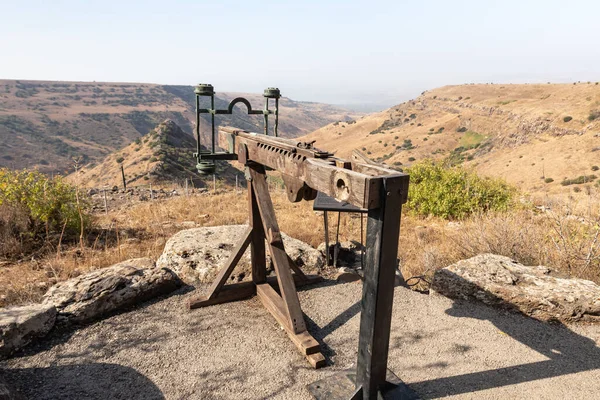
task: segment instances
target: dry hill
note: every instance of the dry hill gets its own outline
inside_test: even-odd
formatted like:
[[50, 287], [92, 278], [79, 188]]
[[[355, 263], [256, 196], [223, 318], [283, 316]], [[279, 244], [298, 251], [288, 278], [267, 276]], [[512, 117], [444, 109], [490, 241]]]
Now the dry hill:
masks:
[[[126, 146], [149, 131], [160, 122], [168, 118], [173, 120], [186, 132], [191, 133], [193, 129], [195, 100], [192, 86], [179, 86], [132, 83], [65, 82], [0, 80], [0, 167], [21, 168], [37, 167], [44, 172], [64, 172], [72, 169], [72, 158], [77, 157], [83, 158], [84, 162], [96, 162], [113, 152]], [[280, 131], [283, 136], [293, 137], [306, 134], [333, 121], [355, 118], [356, 113], [324, 104], [296, 101], [283, 97], [280, 102]], [[236, 107], [232, 116], [218, 116], [218, 122], [254, 131], [262, 129], [262, 116], [248, 116], [245, 109]], [[233, 94], [217, 93], [216, 104], [220, 109], [226, 107]], [[265, 102], [261, 95], [251, 95], [254, 108], [262, 108]], [[208, 131], [206, 122], [203, 118], [204, 133]]]
[[[186, 133], [172, 120], [165, 120], [148, 133], [122, 149], [108, 155], [97, 165], [90, 167], [83, 167], [68, 177], [82, 185], [90, 187], [109, 187], [122, 185], [122, 177], [121, 166], [123, 166], [127, 185], [139, 186], [151, 183], [157, 185], [171, 185], [175, 182], [179, 183], [187, 178], [196, 187], [202, 187], [206, 179], [212, 180], [212, 176], [207, 178], [198, 174], [195, 168], [196, 160], [193, 155], [196, 149], [196, 143], [193, 137]], [[236, 170], [227, 163], [217, 163], [217, 174], [220, 180], [234, 181]]]
[[361, 118], [355, 122], [335, 122], [310, 134], [305, 139], [317, 140], [317, 146], [347, 158], [353, 149], [361, 149], [372, 157], [396, 166], [405, 166], [424, 159], [443, 159], [473, 167], [482, 174], [502, 177], [531, 193], [546, 194], [573, 192], [584, 194], [598, 191], [597, 169], [600, 164], [600, 86], [595, 82], [570, 84], [503, 85], [491, 84], [448, 86], [425, 92], [421, 96], [382, 112]]

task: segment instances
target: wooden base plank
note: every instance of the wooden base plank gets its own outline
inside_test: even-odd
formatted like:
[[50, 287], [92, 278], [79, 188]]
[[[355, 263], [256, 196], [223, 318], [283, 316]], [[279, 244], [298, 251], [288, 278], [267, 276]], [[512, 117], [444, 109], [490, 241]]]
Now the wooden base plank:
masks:
[[308, 355], [306, 357], [308, 361], [311, 365], [313, 368], [318, 369], [325, 366], [326, 365], [326, 361], [324, 356], [319, 352], [320, 353], [316, 353]]
[[232, 284], [223, 286], [216, 296], [211, 298], [208, 296], [198, 296], [190, 298], [188, 305], [189, 309], [201, 308], [202, 307], [236, 301], [251, 297], [256, 294], [256, 285], [252, 282], [242, 282], [240, 283]]
[[296, 334], [287, 323], [283, 301], [277, 292], [268, 284], [261, 284], [257, 286], [257, 294], [265, 306], [284, 329], [292, 341], [307, 358], [313, 367], [318, 368], [324, 365], [325, 360], [320, 351], [320, 345], [306, 330]]
[[[201, 295], [193, 297], [188, 301], [188, 307], [192, 309], [241, 300], [248, 298], [256, 294], [256, 285], [252, 282], [242, 282], [223, 286], [215, 297], [211, 298], [208, 296]], [[320, 282], [324, 279], [320, 275], [304, 275], [304, 277], [293, 275], [296, 287], [300, 287]], [[278, 284], [276, 277], [270, 277], [266, 279], [268, 283], [277, 288]]]

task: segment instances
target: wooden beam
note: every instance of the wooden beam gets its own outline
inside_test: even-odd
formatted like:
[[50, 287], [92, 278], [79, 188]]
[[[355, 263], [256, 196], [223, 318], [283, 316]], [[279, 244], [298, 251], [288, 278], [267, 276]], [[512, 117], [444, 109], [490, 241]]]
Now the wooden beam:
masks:
[[305, 355], [313, 367], [318, 368], [324, 365], [325, 360], [323, 356], [320, 352], [320, 345], [307, 330], [299, 333], [295, 333], [288, 324], [285, 310], [282, 298], [279, 295], [268, 283], [257, 285], [257, 295], [265, 307], [273, 316], [284, 329], [292, 341], [298, 348], [303, 355]]
[[398, 243], [400, 226], [402, 190], [406, 176], [384, 178], [381, 196], [382, 203], [380, 208], [368, 212], [366, 255], [367, 260], [364, 276], [360, 325], [356, 388], [362, 387], [363, 399], [376, 399], [378, 390], [386, 381], [386, 375], [394, 289], [394, 280], [398, 249]]
[[294, 271], [294, 277], [297, 277], [302, 280], [306, 279], [306, 276], [302, 270], [296, 264], [291, 258], [290, 256], [286, 254], [288, 259], [288, 263], [293, 271]]
[[279, 286], [285, 306], [286, 313], [289, 321], [289, 325], [296, 334], [306, 330], [305, 322], [302, 313], [298, 297], [296, 292], [293, 278], [290, 270], [291, 266], [288, 262], [288, 257], [285, 250], [275, 215], [273, 205], [268, 191], [265, 174], [254, 166], [250, 166], [249, 170], [252, 178], [252, 185], [257, 201], [259, 208], [264, 230], [267, 234], [267, 240], [270, 254], [274, 264]]
[[252, 227], [248, 227], [244, 232], [242, 237], [236, 247], [232, 252], [227, 262], [226, 266], [222, 268], [209, 290], [208, 298], [211, 299], [217, 296], [218, 293], [225, 284], [227, 280], [243, 255], [251, 240], [252, 231]]
[[249, 217], [249, 223], [252, 228], [251, 241], [251, 256], [252, 278], [255, 283], [264, 283], [266, 280], [266, 261], [265, 238], [264, 228], [261, 219], [257, 200], [253, 188], [253, 184], [251, 180], [249, 180], [247, 185], [248, 187]]
[[216, 296], [212, 298], [208, 296], [197, 296], [191, 297], [188, 301], [188, 308], [192, 309], [241, 300], [255, 295], [256, 291], [256, 285], [252, 282], [243, 282], [239, 283], [233, 284], [223, 286]]
[[[189, 308], [191, 309], [204, 307], [224, 303], [240, 300], [253, 296], [256, 293], [255, 284], [247, 281], [247, 282], [236, 283], [223, 286], [218, 295], [214, 299], [209, 299], [208, 296], [200, 295], [192, 297], [188, 302]], [[323, 281], [322, 277], [318, 275], [305, 275], [304, 278], [294, 274], [293, 276], [295, 285], [297, 288], [308, 285], [314, 284]], [[276, 289], [280, 288], [278, 287], [277, 277], [267, 277], [266, 282]], [[240, 291], [240, 293], [236, 295], [235, 291]]]

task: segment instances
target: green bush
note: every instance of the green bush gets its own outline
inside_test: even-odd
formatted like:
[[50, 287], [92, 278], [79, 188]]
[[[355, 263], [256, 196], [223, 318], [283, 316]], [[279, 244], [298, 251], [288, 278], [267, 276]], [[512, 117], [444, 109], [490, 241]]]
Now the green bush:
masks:
[[600, 110], [592, 110], [594, 111], [590, 111], [588, 118], [589, 121], [593, 121], [600, 117]]
[[[66, 235], [80, 233], [82, 221], [85, 227], [90, 221], [89, 206], [87, 199], [82, 193], [77, 193], [77, 188], [58, 177], [51, 179], [37, 171], [13, 171], [6, 169], [0, 169], [0, 205], [5, 209], [16, 210], [27, 219], [27, 231], [13, 231], [13, 234], [24, 240], [34, 239], [44, 232], [47, 238], [50, 234], [56, 233], [60, 234], [64, 231]], [[11, 225], [10, 221], [3, 219], [0, 224]]]
[[476, 173], [459, 166], [451, 167], [446, 167], [442, 164], [429, 161], [424, 161], [409, 167], [408, 172], [410, 176], [409, 196], [407, 205], [409, 210], [414, 213], [425, 216], [432, 215], [448, 219], [463, 218], [473, 213], [483, 211], [506, 211], [514, 205], [514, 200], [515, 189], [502, 180], [496, 179], [479, 177]]
[[409, 157], [408, 160], [410, 162], [412, 162], [416, 160], [414, 157]]
[[544, 181], [546, 183], [551, 183], [555, 180], [553, 178], [547, 177], [549, 178], [545, 178]]
[[600, 168], [597, 166], [595, 165], [591, 167], [591, 170], [594, 171], [598, 171]]
[[564, 122], [568, 122], [572, 120], [573, 118], [571, 116], [567, 116], [563, 118], [563, 120]]
[[456, 132], [462, 133], [467, 131], [467, 128], [465, 127], [460, 127], [456, 129]]
[[579, 176], [579, 177], [571, 179], [564, 179], [561, 183], [562, 186], [567, 186], [575, 184], [582, 184], [592, 182], [596, 179], [597, 179], [597, 176], [592, 174], [592, 175]]
[[116, 162], [120, 164], [121, 163], [124, 161], [124, 157], [120, 156], [122, 157], [118, 157], [116, 160]]

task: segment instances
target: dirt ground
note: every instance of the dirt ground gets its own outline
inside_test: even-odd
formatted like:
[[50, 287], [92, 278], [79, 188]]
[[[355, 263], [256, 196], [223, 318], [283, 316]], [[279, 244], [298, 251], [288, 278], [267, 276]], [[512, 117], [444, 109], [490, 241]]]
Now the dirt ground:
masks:
[[[354, 365], [356, 360], [361, 290], [360, 283], [338, 284], [324, 283], [300, 292], [300, 299], [312, 334], [322, 343], [329, 366], [319, 370], [312, 369], [275, 321], [256, 299], [188, 311], [184, 307], [186, 297], [192, 294], [185, 288], [168, 298], [156, 301], [77, 330], [57, 332], [18, 356], [0, 364], [0, 372], [10, 384], [31, 399], [311, 399], [305, 385]], [[395, 293], [389, 367], [424, 399], [446, 397], [456, 399], [594, 399], [600, 398], [600, 326], [547, 324], [519, 315], [500, 311], [478, 304], [452, 300], [436, 295], [424, 295], [398, 286]]]

